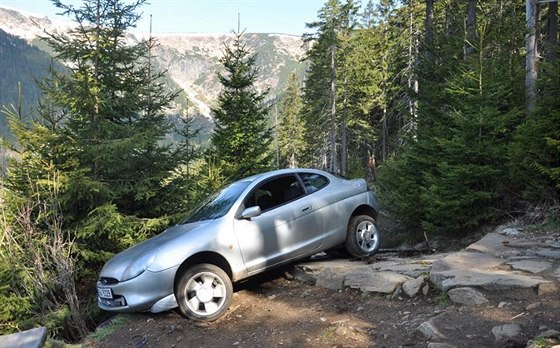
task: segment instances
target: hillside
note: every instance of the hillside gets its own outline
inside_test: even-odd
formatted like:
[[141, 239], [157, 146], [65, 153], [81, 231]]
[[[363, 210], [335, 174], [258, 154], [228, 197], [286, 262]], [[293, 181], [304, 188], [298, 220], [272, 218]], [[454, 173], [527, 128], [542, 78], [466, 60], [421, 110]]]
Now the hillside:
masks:
[[[40, 94], [40, 90], [36, 84], [34, 79], [40, 79], [48, 73], [49, 66], [53, 63], [58, 71], [64, 68], [59, 64], [53, 61], [50, 55], [34, 46], [30, 45], [24, 40], [8, 33], [1, 29], [0, 30], [0, 106], [18, 105], [18, 97], [21, 91], [22, 114], [27, 115], [37, 105], [37, 101]], [[5, 115], [2, 113], [0, 116], [0, 134], [7, 134]]]
[[[182, 89], [185, 95], [179, 98], [170, 113], [177, 118], [187, 114], [194, 117], [197, 124], [207, 133], [211, 130], [212, 118], [210, 110], [220, 90], [220, 85], [216, 75], [221, 69], [219, 60], [222, 55], [224, 46], [230, 44], [233, 34], [162, 34], [154, 33], [159, 44], [155, 51], [156, 66], [168, 71], [166, 84], [170, 90]], [[18, 44], [6, 45], [2, 47], [2, 69], [9, 64], [17, 65], [11, 69], [11, 76], [29, 76], [40, 77], [41, 64], [36, 64], [32, 60], [15, 58], [21, 56], [29, 55], [28, 51], [44, 60], [50, 61], [49, 56], [39, 51], [49, 52], [39, 38], [44, 31], [50, 32], [67, 30], [72, 26], [66, 21], [43, 18], [0, 7], [0, 28], [13, 39], [18, 38]], [[258, 64], [260, 79], [257, 87], [262, 90], [270, 89], [269, 99], [273, 99], [281, 93], [287, 82], [290, 72], [296, 71], [303, 76], [305, 65], [300, 61], [304, 54], [303, 42], [300, 37], [280, 34], [256, 34], [246, 33], [245, 37], [247, 45], [258, 54]], [[2, 90], [17, 90], [17, 83], [15, 77], [6, 77], [1, 80], [6, 86]], [[30, 87], [23, 90], [25, 100], [37, 100], [38, 90]], [[146, 38], [147, 34], [131, 34], [129, 39], [133, 42]], [[1, 97], [0, 104], [10, 103], [12, 99]], [[6, 123], [0, 119], [0, 129], [5, 132]]]

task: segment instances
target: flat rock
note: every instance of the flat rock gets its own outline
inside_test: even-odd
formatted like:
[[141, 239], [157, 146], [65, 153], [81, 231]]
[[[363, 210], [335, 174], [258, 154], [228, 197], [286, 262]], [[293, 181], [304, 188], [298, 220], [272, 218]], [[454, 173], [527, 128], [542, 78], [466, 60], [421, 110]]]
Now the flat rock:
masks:
[[469, 287], [463, 287], [461, 288], [457, 288], [449, 290], [448, 293], [450, 300], [453, 302], [465, 305], [478, 305], [483, 304], [489, 302], [487, 298], [479, 291]]
[[535, 250], [531, 250], [530, 249], [529, 254], [540, 256], [545, 258], [549, 258], [553, 259], [560, 260], [560, 249], [552, 248], [542, 248], [540, 249]]
[[434, 262], [430, 274], [430, 281], [441, 290], [446, 291], [453, 288], [466, 287], [485, 288], [483, 289], [494, 291], [513, 288], [532, 288], [548, 281], [541, 277], [533, 275], [525, 275], [502, 269], [506, 261], [488, 254], [473, 252], [459, 252], [448, 256]]
[[47, 329], [44, 327], [37, 328], [21, 332], [3, 336], [0, 336], [0, 347], [21, 348], [37, 348], [42, 347], [45, 341], [47, 333]]
[[491, 255], [474, 252], [462, 252], [454, 253], [440, 259], [434, 261], [431, 268], [431, 272], [439, 272], [461, 268], [476, 269], [496, 269], [505, 264], [506, 260], [495, 257]]
[[500, 231], [498, 233], [503, 235], [510, 236], [517, 236], [521, 234], [521, 230], [517, 228], [513, 227], [507, 227], [509, 228], [504, 228]]
[[433, 258], [429, 260], [394, 260], [377, 262], [372, 265], [374, 270], [381, 271], [386, 271], [395, 272], [416, 278], [423, 274], [427, 274], [430, 270], [431, 266], [433, 262]]
[[483, 253], [488, 254], [499, 257], [507, 257], [519, 255], [522, 253], [522, 250], [511, 248], [510, 246], [513, 240], [510, 238], [501, 235], [497, 233], [489, 233], [482, 238], [478, 241], [470, 245], [465, 249], [468, 251], [474, 251]]
[[520, 270], [536, 274], [536, 273], [540, 273], [545, 271], [551, 268], [552, 264], [549, 262], [544, 261], [524, 260], [510, 262], [506, 263], [511, 266], [515, 270]]
[[331, 269], [334, 273], [342, 273], [358, 271], [365, 271], [372, 270], [372, 265], [368, 265], [360, 261], [351, 261], [348, 259], [329, 259], [325, 260], [304, 262], [297, 265], [306, 272], [312, 274], [316, 274], [320, 273], [323, 269], [327, 268]]
[[343, 284], [348, 287], [359, 289], [364, 292], [389, 293], [393, 293], [398, 287], [411, 278], [401, 274], [393, 272], [380, 272], [371, 271], [367, 272], [357, 272], [347, 273]]

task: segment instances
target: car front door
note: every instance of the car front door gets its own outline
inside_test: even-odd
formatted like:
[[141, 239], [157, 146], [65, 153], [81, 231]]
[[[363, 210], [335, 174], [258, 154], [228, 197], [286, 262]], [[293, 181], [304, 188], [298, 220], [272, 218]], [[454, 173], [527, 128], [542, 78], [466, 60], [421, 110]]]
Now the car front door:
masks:
[[255, 273], [263, 269], [291, 259], [320, 247], [322, 243], [323, 219], [319, 213], [314, 213], [317, 205], [312, 197], [306, 194], [298, 178], [294, 175], [284, 175], [264, 182], [257, 186], [249, 195], [244, 202], [243, 208], [247, 208], [258, 205], [262, 212], [259, 216], [248, 219], [238, 218], [234, 220], [234, 228], [245, 265], [249, 274]]

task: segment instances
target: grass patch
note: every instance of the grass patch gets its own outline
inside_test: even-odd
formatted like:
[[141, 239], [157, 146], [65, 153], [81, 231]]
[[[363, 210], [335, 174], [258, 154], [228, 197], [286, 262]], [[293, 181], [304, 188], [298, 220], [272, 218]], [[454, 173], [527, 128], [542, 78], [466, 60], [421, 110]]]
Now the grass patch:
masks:
[[88, 339], [98, 342], [104, 341], [108, 337], [114, 332], [119, 329], [126, 324], [130, 320], [130, 316], [125, 314], [119, 314], [111, 319], [108, 323], [96, 329], [96, 331], [89, 335]]
[[435, 303], [440, 306], [442, 307], [446, 307], [449, 306], [450, 302], [449, 295], [448, 296], [447, 292], [442, 292], [436, 297], [435, 298]]
[[84, 347], [83, 345], [79, 344], [69, 344], [65, 342], [56, 340], [54, 339], [47, 339], [43, 346], [43, 348], [80, 348]]
[[336, 330], [336, 326], [330, 326], [321, 333], [321, 338], [326, 341], [328, 341], [332, 339], [334, 335]]
[[537, 337], [529, 341], [527, 347], [534, 348], [550, 348], [554, 346], [555, 344], [556, 343], [552, 340], [541, 337]]

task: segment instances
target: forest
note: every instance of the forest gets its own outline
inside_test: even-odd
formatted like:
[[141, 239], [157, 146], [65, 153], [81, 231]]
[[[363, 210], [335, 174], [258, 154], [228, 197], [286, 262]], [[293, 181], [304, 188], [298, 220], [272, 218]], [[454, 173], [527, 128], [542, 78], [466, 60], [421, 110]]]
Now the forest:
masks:
[[[243, 32], [237, 31], [233, 45], [224, 48], [219, 79], [223, 89], [212, 112], [216, 124], [206, 147], [192, 141], [198, 132], [189, 118], [169, 120], [165, 112], [180, 91], [169, 93], [164, 89], [165, 72], [153, 67], [153, 50], [157, 42], [151, 37], [135, 45], [127, 45], [126, 34], [138, 20], [144, 0], [85, 0], [80, 7], [65, 5], [63, 1], [52, 0], [64, 15], [78, 24], [67, 34], [49, 33], [44, 40], [64, 68], [55, 64], [37, 80], [38, 100], [30, 116], [23, 115], [24, 103], [2, 106], [14, 141], [1, 144], [11, 155], [0, 182], [0, 335], [40, 325], [46, 326], [54, 337], [75, 342], [84, 339], [102, 317], [96, 305], [95, 281], [102, 264], [115, 253], [156, 234], [185, 215], [198, 202], [227, 183], [252, 174], [280, 167], [315, 167], [350, 177], [364, 177], [378, 193], [389, 233], [406, 232], [411, 239], [438, 236], [459, 238], [482, 227], [529, 214], [558, 225], [560, 218], [560, 65], [558, 61], [558, 1], [516, 0], [378, 0], [362, 5], [354, 0], [327, 0], [302, 38], [308, 46], [304, 79], [294, 73], [278, 104], [278, 127], [273, 126], [268, 90], [256, 90], [258, 54], [243, 41]], [[161, 140], [174, 131], [181, 139], [172, 145]]]

